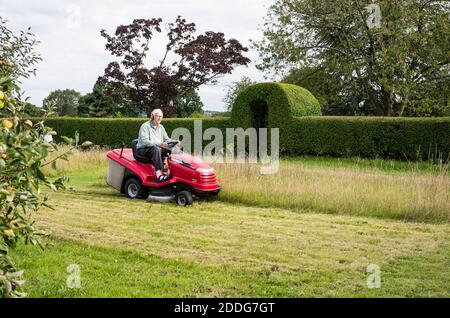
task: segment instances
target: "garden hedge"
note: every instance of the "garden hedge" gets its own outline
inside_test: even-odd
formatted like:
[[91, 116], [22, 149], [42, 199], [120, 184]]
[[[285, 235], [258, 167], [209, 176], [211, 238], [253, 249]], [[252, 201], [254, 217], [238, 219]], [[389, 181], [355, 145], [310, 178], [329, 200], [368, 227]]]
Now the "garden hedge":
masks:
[[296, 155], [301, 154], [337, 156], [358, 156], [372, 158], [378, 157], [405, 160], [430, 159], [440, 157], [448, 160], [450, 153], [450, 118], [402, 118], [372, 117], [304, 117], [296, 118], [280, 131], [281, 151], [286, 154]]
[[320, 104], [311, 92], [306, 89], [296, 85], [281, 83], [261, 83], [248, 86], [237, 96], [232, 108], [231, 117], [232, 126], [245, 128], [252, 127], [260, 128], [261, 127], [282, 127], [296, 116], [316, 116], [321, 115]]
[[[450, 153], [450, 118], [397, 118], [375, 117], [317, 117], [295, 117], [281, 126], [280, 133], [280, 148], [283, 154], [296, 155], [360, 156], [370, 158], [378, 157], [405, 160], [427, 159], [441, 155], [447, 159]], [[101, 146], [119, 147], [123, 143], [129, 146], [132, 139], [137, 137], [140, 125], [147, 119], [93, 119], [71, 118], [53, 118], [47, 119], [46, 124], [54, 128], [60, 135], [73, 136], [76, 130], [79, 131], [81, 141], [89, 140]], [[194, 125], [194, 119], [164, 119], [163, 123], [169, 134], [177, 127], [184, 127], [193, 133]], [[203, 130], [212, 127], [220, 128], [224, 136], [226, 127], [232, 127], [231, 120], [227, 118], [218, 119], [202, 119]], [[204, 146], [210, 141], [203, 141]]]
[[[51, 127], [57, 132], [59, 136], [65, 136], [72, 137], [78, 130], [80, 137], [80, 141], [84, 141], [88, 140], [97, 145], [106, 146], [113, 148], [119, 147], [123, 144], [130, 146], [132, 140], [137, 138], [140, 126], [149, 119], [141, 118], [125, 118], [121, 119], [99, 118], [82, 118], [58, 117], [45, 120], [46, 125]], [[186, 128], [192, 133], [194, 130], [194, 119], [164, 119], [163, 124], [169, 136], [175, 128]], [[222, 130], [225, 136], [225, 128], [230, 126], [228, 118], [219, 118], [215, 119], [201, 119], [203, 131], [210, 127], [216, 127]], [[54, 140], [59, 141], [58, 136]], [[204, 144], [210, 143], [205, 141]]]

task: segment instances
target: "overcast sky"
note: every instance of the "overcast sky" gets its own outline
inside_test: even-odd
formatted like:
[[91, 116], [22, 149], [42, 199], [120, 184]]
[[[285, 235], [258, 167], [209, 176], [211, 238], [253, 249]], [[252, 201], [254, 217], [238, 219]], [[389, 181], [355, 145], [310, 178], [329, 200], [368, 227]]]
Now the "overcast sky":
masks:
[[[85, 93], [90, 92], [98, 76], [102, 75], [106, 65], [114, 58], [104, 49], [105, 41], [100, 35], [100, 29], [106, 29], [111, 35], [119, 24], [130, 24], [133, 19], [161, 17], [165, 23], [173, 22], [178, 14], [196, 24], [198, 34], [209, 30], [225, 33], [226, 38], [237, 38], [244, 46], [249, 46], [249, 39], [261, 39], [261, 28], [267, 9], [275, 0], [169, 0], [165, 1], [147, 0], [112, 1], [100, 0], [59, 1], [41, 0], [0, 0], [0, 16], [9, 21], [7, 25], [12, 31], [24, 30], [29, 27], [41, 43], [37, 48], [43, 59], [37, 66], [38, 74], [23, 82], [23, 88], [34, 104], [41, 106], [43, 100], [52, 90], [69, 88]], [[263, 81], [263, 74], [256, 69], [254, 64], [258, 62], [258, 53], [251, 49], [246, 55], [253, 63], [247, 67], [237, 67], [232, 74], [222, 77], [217, 85], [203, 85], [199, 91], [206, 110], [224, 111], [225, 106], [222, 100], [227, 91], [228, 85], [246, 75], [257, 81]], [[157, 37], [153, 43], [154, 47], [149, 59], [157, 62], [161, 57], [163, 48], [166, 43], [165, 38]]]

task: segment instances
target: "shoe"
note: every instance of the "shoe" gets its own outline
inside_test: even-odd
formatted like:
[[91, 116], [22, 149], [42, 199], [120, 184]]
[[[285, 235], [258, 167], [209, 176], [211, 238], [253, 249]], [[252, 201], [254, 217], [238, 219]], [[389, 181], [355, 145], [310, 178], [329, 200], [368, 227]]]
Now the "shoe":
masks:
[[168, 180], [169, 178], [169, 176], [163, 174], [161, 175], [157, 178], [157, 183], [162, 183]]

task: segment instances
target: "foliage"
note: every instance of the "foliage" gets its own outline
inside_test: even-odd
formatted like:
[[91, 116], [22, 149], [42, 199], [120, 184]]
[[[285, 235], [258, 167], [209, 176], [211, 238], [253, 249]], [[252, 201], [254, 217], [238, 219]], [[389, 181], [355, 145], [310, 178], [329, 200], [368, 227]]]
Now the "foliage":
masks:
[[190, 118], [201, 119], [205, 119], [212, 118], [206, 114], [202, 112], [196, 112], [192, 113], [189, 117]]
[[[285, 120], [280, 126], [280, 149], [284, 155], [325, 155], [340, 157], [348, 157], [359, 156], [369, 158], [388, 158], [404, 160], [438, 159], [440, 155], [443, 160], [447, 159], [450, 151], [450, 118], [397, 118], [363, 117], [295, 117], [290, 120]], [[120, 147], [122, 143], [129, 146], [132, 140], [137, 138], [139, 128], [145, 120], [131, 118], [121, 119], [54, 118], [48, 118], [45, 123], [61, 135], [73, 135], [76, 131], [80, 131], [80, 140], [89, 140], [101, 146]], [[187, 128], [193, 137], [195, 119], [164, 119], [163, 124], [170, 135], [175, 128]], [[212, 127], [218, 127], [222, 132], [226, 137], [226, 128], [234, 126], [229, 118], [211, 118], [202, 120], [202, 131]], [[205, 140], [204, 146], [211, 141]]]
[[215, 112], [211, 114], [211, 117], [214, 118], [227, 118], [231, 117], [231, 111], [228, 111], [224, 112]]
[[[34, 228], [33, 214], [43, 206], [50, 207], [47, 196], [41, 193], [42, 185], [56, 191], [56, 190], [64, 187], [67, 177], [61, 177], [51, 180], [43, 174], [42, 167], [52, 164], [53, 168], [58, 159], [67, 160], [70, 150], [79, 145], [77, 136], [75, 140], [65, 137], [61, 139], [74, 146], [68, 151], [64, 152], [52, 160], [48, 160], [48, 154], [59, 149], [55, 143], [47, 143], [41, 138], [45, 135], [56, 135], [55, 131], [49, 127], [45, 126], [43, 120], [33, 123], [33, 121], [24, 117], [25, 104], [11, 94], [20, 91], [11, 78], [3, 76], [0, 81], [0, 107], [7, 118], [3, 120], [0, 129], [0, 262], [0, 297], [21, 297], [27, 295], [17, 290], [25, 282], [22, 278], [23, 271], [18, 270], [10, 256], [10, 250], [15, 248], [18, 242], [22, 240], [27, 244], [38, 245], [42, 247], [41, 238], [45, 233]], [[51, 114], [49, 110], [44, 114], [44, 118]], [[82, 146], [90, 146], [91, 142], [85, 142]]]
[[51, 92], [43, 101], [43, 108], [46, 109], [52, 108], [60, 116], [76, 116], [77, 112], [79, 99], [81, 95], [80, 93], [72, 89], [67, 89], [63, 90], [56, 90]]
[[40, 117], [44, 115], [44, 110], [41, 108], [36, 106], [36, 105], [29, 103], [25, 103], [24, 108], [24, 114], [25, 114], [30, 117]]
[[243, 76], [239, 81], [234, 82], [230, 85], [225, 97], [224, 96], [223, 102], [225, 102], [228, 111], [230, 111], [238, 95], [246, 88], [251, 85], [257, 83], [253, 81], [248, 77], [247, 76]]
[[114, 99], [105, 93], [105, 89], [101, 84], [96, 83], [93, 88], [92, 92], [80, 97], [79, 101], [78, 110], [78, 116], [85, 117], [120, 117], [124, 116], [131, 117], [137, 117], [139, 114], [131, 106], [129, 101], [124, 98], [119, 100], [120, 99]]
[[287, 124], [285, 128], [280, 130], [281, 148], [284, 153], [294, 155], [302, 154], [335, 156], [340, 157], [347, 157], [358, 156], [368, 158], [381, 158], [405, 160], [450, 160], [450, 118], [393, 118], [371, 117], [299, 117]]
[[448, 98], [435, 98], [441, 88], [450, 86], [449, 66], [450, 34], [450, 25], [448, 21], [450, 5], [448, 1], [408, 0], [385, 0], [377, 1], [381, 11], [381, 24], [373, 24], [374, 11], [366, 9], [369, 4], [373, 6], [372, 1], [337, 0], [332, 3], [324, 0], [278, 0], [269, 8], [264, 31], [264, 40], [254, 43], [262, 57], [261, 69], [271, 70], [280, 75], [293, 68], [302, 70], [315, 69], [320, 70], [321, 86], [330, 88], [334, 98], [327, 101], [331, 108], [346, 106], [348, 113], [358, 113], [387, 116], [409, 114], [420, 114], [419, 108], [426, 106], [426, 112], [430, 113], [429, 107], [437, 106], [445, 111], [449, 107]]
[[232, 109], [232, 114], [231, 119], [235, 127], [241, 127], [246, 128], [253, 127], [257, 128], [266, 127], [282, 128], [287, 122], [296, 116], [308, 116], [321, 115], [320, 105], [316, 98], [307, 90], [301, 87], [295, 85], [282, 83], [262, 83], [249, 86], [238, 95]]
[[107, 41], [105, 48], [114, 56], [122, 60], [118, 62], [112, 62], [106, 67], [104, 75], [98, 79], [98, 83], [107, 84], [108, 94], [115, 98], [127, 97], [139, 111], [146, 111], [148, 115], [155, 108], [161, 108], [166, 117], [174, 117], [177, 111], [170, 103], [175, 99], [207, 83], [214, 83], [219, 76], [231, 73], [236, 66], [249, 64], [250, 60], [241, 54], [249, 50], [244, 47], [235, 39], [226, 40], [223, 33], [209, 31], [195, 37], [196, 27], [194, 23], [189, 23], [179, 16], [175, 22], [167, 25], [167, 36], [169, 40], [164, 55], [158, 64], [150, 68], [145, 66], [145, 62], [150, 49], [149, 45], [155, 33], [162, 33], [162, 19], [135, 19], [131, 24], [118, 26], [114, 36], [109, 35], [106, 31], [102, 29], [101, 34]]
[[336, 92], [334, 87], [329, 85], [327, 80], [323, 80], [328, 76], [320, 67], [305, 67], [301, 69], [293, 69], [283, 78], [282, 82], [297, 85], [305, 88], [311, 91], [311, 92], [318, 100], [321, 106], [322, 112], [325, 115], [352, 116], [363, 115], [358, 105], [353, 105], [350, 103], [346, 103]]
[[[50, 163], [53, 167], [58, 159], [67, 159], [69, 152], [63, 152], [57, 157], [51, 160], [47, 158], [50, 152], [57, 150], [56, 144], [46, 142], [42, 136], [57, 134], [49, 127], [45, 126], [43, 120], [34, 122], [26, 117], [26, 111], [32, 109], [31, 105], [21, 101], [21, 94], [17, 77], [26, 77], [34, 72], [26, 69], [41, 59], [32, 48], [37, 43], [31, 33], [21, 32], [21, 36], [16, 36], [3, 25], [3, 21], [0, 21], [2, 47], [2, 58], [0, 65], [0, 108], [3, 118], [0, 128], [0, 297], [23, 297], [27, 295], [18, 289], [24, 284], [23, 271], [17, 269], [11, 257], [11, 252], [20, 241], [43, 247], [40, 238], [45, 234], [34, 227], [33, 215], [43, 206], [51, 207], [48, 202], [46, 195], [42, 195], [41, 190], [43, 186], [56, 190], [64, 187], [65, 177], [51, 179], [44, 175], [42, 168]], [[73, 140], [66, 137], [62, 137], [69, 143], [77, 145], [78, 139]], [[52, 109], [48, 109], [44, 114], [44, 119], [51, 114]]]
[[39, 237], [44, 234], [33, 227], [32, 213], [37, 211], [42, 206], [48, 206], [47, 197], [40, 194], [40, 188], [45, 185], [55, 190], [64, 186], [65, 177], [50, 181], [43, 173], [41, 169], [49, 152], [55, 149], [56, 145], [44, 143], [41, 136], [47, 134], [55, 134], [53, 130], [44, 126], [42, 121], [35, 124], [30, 119], [24, 119], [22, 114], [24, 105], [12, 95], [12, 91], [20, 91], [10, 77], [3, 77], [0, 81], [0, 104], [8, 118], [3, 120], [0, 129], [0, 169], [1, 173], [0, 182], [0, 296], [15, 297], [26, 296], [16, 289], [24, 283], [21, 271], [17, 270], [10, 256], [10, 249], [15, 247], [18, 241], [22, 239], [27, 243], [40, 244]]
[[38, 243], [36, 237], [41, 233], [35, 232], [30, 215], [30, 209], [37, 210], [39, 206], [46, 203], [36, 192], [41, 183], [57, 187], [61, 182], [52, 183], [45, 179], [41, 173], [39, 165], [47, 149], [39, 144], [40, 140], [35, 134], [48, 131], [40, 122], [35, 128], [30, 120], [23, 120], [19, 111], [23, 109], [23, 104], [18, 101], [15, 96], [20, 94], [20, 88], [13, 82], [20, 78], [27, 78], [36, 71], [29, 69], [42, 58], [33, 50], [33, 46], [38, 43], [32, 33], [22, 31], [18, 36], [6, 27], [6, 21], [0, 17], [0, 116], [5, 117], [2, 121], [0, 127], [0, 264], [0, 297], [20, 297], [26, 295], [17, 290], [24, 282], [22, 276], [23, 272], [18, 270], [10, 256], [10, 251], [16, 244], [20, 238], [25, 238], [25, 242]]
[[[72, 135], [79, 130], [80, 141], [88, 140], [99, 146], [119, 147], [123, 144], [130, 146], [132, 140], [137, 138], [140, 126], [148, 119], [138, 118], [48, 118], [45, 123], [59, 133], [58, 135]], [[170, 136], [173, 130], [177, 128], [186, 128], [191, 132], [191, 136], [194, 136], [194, 123], [195, 119], [191, 118], [166, 118], [161, 122]], [[230, 127], [230, 122], [228, 118], [206, 119], [201, 119], [202, 130], [204, 131], [211, 127], [217, 127], [225, 134], [226, 127]], [[55, 139], [57, 143], [60, 139], [57, 135]], [[209, 143], [206, 140], [204, 144]]]
[[7, 74], [12, 78], [16, 80], [20, 78], [27, 78], [36, 72], [36, 69], [30, 68], [41, 59], [40, 55], [31, 49], [39, 43], [30, 31], [29, 27], [27, 31], [20, 31], [19, 35], [15, 34], [10, 30], [6, 26], [7, 21], [0, 17], [0, 74]]
[[183, 118], [190, 117], [194, 113], [202, 113], [203, 111], [202, 109], [204, 105], [200, 98], [199, 94], [195, 90], [191, 90], [183, 96], [175, 98], [173, 102], [173, 106], [175, 107], [178, 118]]

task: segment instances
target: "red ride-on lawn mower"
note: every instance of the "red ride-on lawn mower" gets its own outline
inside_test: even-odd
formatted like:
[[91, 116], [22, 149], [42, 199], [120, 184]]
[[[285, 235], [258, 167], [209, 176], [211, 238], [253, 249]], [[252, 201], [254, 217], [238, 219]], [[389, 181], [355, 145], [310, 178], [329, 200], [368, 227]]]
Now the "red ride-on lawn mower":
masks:
[[139, 156], [136, 149], [137, 139], [132, 141], [132, 148], [125, 148], [111, 150], [107, 153], [108, 161], [108, 173], [107, 182], [109, 185], [133, 199], [140, 198], [146, 198], [150, 201], [169, 202], [175, 200], [178, 205], [183, 206], [189, 205], [193, 203], [193, 196], [201, 197], [217, 195], [221, 188], [218, 182], [214, 169], [201, 160], [183, 152], [176, 146], [176, 143], [169, 142], [168, 155], [165, 168], [171, 177], [167, 180], [158, 184], [156, 180], [155, 169], [148, 158]]

